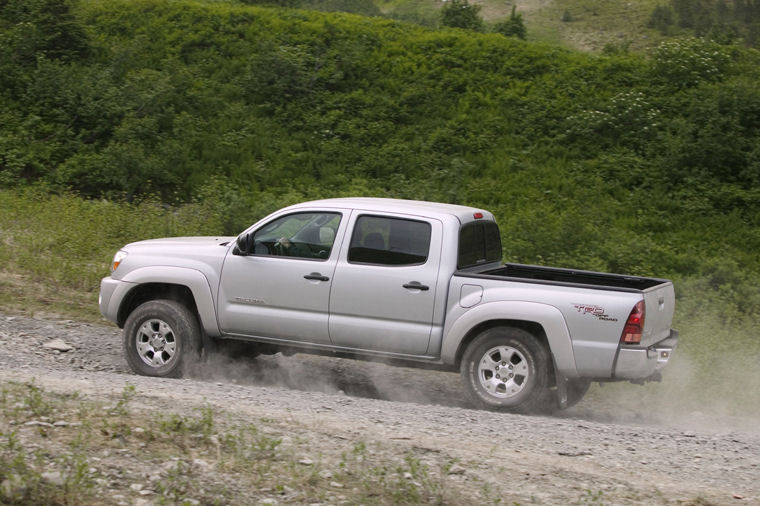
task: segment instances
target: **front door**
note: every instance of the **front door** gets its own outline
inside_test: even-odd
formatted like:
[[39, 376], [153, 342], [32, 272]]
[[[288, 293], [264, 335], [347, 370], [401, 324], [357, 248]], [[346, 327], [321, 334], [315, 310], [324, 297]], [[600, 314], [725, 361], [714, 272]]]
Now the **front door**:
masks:
[[219, 296], [219, 324], [224, 333], [245, 336], [252, 336], [298, 342], [329, 344], [328, 315], [330, 292], [338, 254], [337, 248], [333, 248], [337, 238], [342, 236], [341, 222], [343, 214], [333, 211], [312, 211], [292, 213], [274, 218], [251, 233], [252, 251], [244, 255], [229, 254], [222, 269]]

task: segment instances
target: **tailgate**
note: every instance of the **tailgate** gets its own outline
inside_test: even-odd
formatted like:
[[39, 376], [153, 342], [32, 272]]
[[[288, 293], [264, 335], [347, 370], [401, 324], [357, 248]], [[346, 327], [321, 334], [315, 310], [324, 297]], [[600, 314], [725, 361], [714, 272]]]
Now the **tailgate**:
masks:
[[674, 314], [675, 302], [675, 296], [672, 282], [669, 281], [644, 291], [644, 299], [646, 309], [644, 331], [641, 343], [645, 347], [659, 342], [669, 337]]

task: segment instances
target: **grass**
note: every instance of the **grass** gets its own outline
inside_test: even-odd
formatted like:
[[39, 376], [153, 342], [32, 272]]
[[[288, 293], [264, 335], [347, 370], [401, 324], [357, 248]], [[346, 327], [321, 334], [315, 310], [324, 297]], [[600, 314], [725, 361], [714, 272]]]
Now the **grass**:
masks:
[[[486, 480], [477, 476], [483, 462], [460, 462], [442, 455], [431, 455], [428, 448], [364, 440], [358, 435], [348, 438], [305, 426], [289, 414], [284, 418], [242, 418], [208, 405], [197, 408], [151, 409], [150, 398], [128, 383], [120, 393], [90, 397], [78, 393], [62, 394], [44, 390], [34, 383], [0, 382], [0, 505], [103, 505], [135, 503], [142, 499], [158, 505], [271, 504], [363, 504], [368, 505], [413, 504], [512, 504], [521, 491], [492, 488], [494, 468], [489, 470]], [[604, 504], [621, 499], [617, 492], [593, 488], [579, 489], [577, 499], [570, 504]], [[450, 472], [458, 465], [471, 469], [466, 480], [455, 479]], [[639, 503], [644, 499], [635, 492], [625, 496]], [[683, 504], [709, 504], [697, 498]], [[663, 496], [657, 502], [670, 502]], [[500, 467], [499, 473], [512, 472]]]
[[[529, 40], [533, 41], [560, 45], [578, 50], [598, 52], [609, 44], [639, 50], [654, 46], [664, 37], [656, 31], [646, 26], [652, 11], [660, 3], [656, 0], [638, 0], [634, 1], [618, 0], [517, 0], [513, 1], [493, 0], [470, 0], [470, 3], [481, 6], [479, 14], [487, 24], [493, 24], [508, 18], [514, 5], [522, 16], [526, 26]], [[430, 0], [377, 0], [376, 4], [385, 13], [402, 9], [426, 12], [429, 17], [439, 18], [437, 10], [444, 4]]]
[[115, 252], [123, 245], [134, 240], [168, 236], [215, 234], [221, 227], [213, 211], [194, 204], [187, 204], [178, 208], [166, 207], [151, 199], [135, 203], [121, 203], [83, 199], [67, 194], [52, 195], [40, 188], [28, 188], [20, 191], [0, 190], [0, 298], [0, 309], [27, 315], [57, 314], [89, 321], [103, 321], [98, 312], [97, 302], [100, 280], [109, 274], [109, 264]]
[[336, 440], [325, 454], [316, 455], [308, 440], [296, 438], [301, 432], [272, 420], [259, 420], [254, 423], [239, 423], [231, 420], [227, 414], [207, 406], [199, 409], [197, 414], [153, 413], [134, 408], [131, 402], [138, 392], [129, 384], [114, 403], [109, 404], [75, 395], [62, 395], [44, 391], [32, 383], [12, 383], [0, 384], [0, 504], [114, 504], [125, 498], [150, 497], [153, 504], [218, 504], [249, 503], [268, 500], [302, 503], [391, 504], [462, 504], [466, 497], [445, 484], [447, 468], [430, 468], [412, 450], [401, 454], [389, 453], [374, 444]]
[[95, 323], [105, 323], [98, 309], [98, 292], [96, 288], [86, 289], [76, 289], [55, 283], [47, 283], [39, 280], [30, 273], [12, 272], [8, 270], [0, 270], [0, 309], [6, 313], [34, 317], [60, 317]]
[[562, 45], [566, 47], [587, 51], [599, 52], [608, 45], [628, 47], [637, 51], [655, 45], [663, 37], [656, 31], [646, 27], [649, 17], [657, 2], [650, 0], [631, 2], [619, 0], [610, 1], [592, 0], [579, 1], [563, 0], [554, 0], [546, 3], [538, 2], [542, 7], [524, 14], [529, 39], [537, 41]]
[[0, 393], [0, 504], [74, 504], [83, 503], [94, 504], [92, 490], [94, 482], [88, 472], [88, 463], [84, 451], [86, 432], [79, 430], [61, 439], [56, 452], [50, 452], [36, 445], [29, 445], [22, 432], [28, 427], [27, 431], [36, 439], [46, 440], [55, 426], [48, 421], [59, 413], [62, 399], [52, 399], [32, 383], [3, 385]]

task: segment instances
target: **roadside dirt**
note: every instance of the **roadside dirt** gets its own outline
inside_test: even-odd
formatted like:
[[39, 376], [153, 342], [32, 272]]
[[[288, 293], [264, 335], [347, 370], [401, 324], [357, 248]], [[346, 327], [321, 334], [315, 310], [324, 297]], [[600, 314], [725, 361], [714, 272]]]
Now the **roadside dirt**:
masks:
[[[453, 492], [437, 501], [455, 504], [456, 498], [469, 497], [474, 503], [567, 504], [760, 504], [760, 431], [753, 420], [713, 419], [710, 428], [693, 428], [647, 416], [647, 406], [614, 415], [605, 407], [596, 410], [592, 399], [554, 417], [509, 415], [470, 409], [456, 374], [395, 367], [374, 363], [300, 355], [219, 361], [182, 380], [160, 380], [133, 375], [123, 359], [120, 331], [114, 327], [53, 319], [37, 319], [0, 314], [0, 384], [32, 382], [46, 391], [80, 396], [113, 404], [130, 384], [136, 392], [129, 405], [140, 414], [194, 413], [209, 406], [229, 421], [265, 420], [268, 429], [287, 442], [294, 438], [293, 451], [306, 466], [318, 461], [327, 477], [339, 473], [341, 455], [358, 446], [373, 448], [363, 459], [401, 462], [411, 454], [431, 470], [440, 486]], [[108, 504], [167, 504], [167, 498], [150, 491], [150, 469], [141, 469], [125, 455], [112, 452], [108, 459], [99, 451], [93, 455], [104, 469], [120, 468], [98, 482], [100, 497]], [[316, 500], [298, 492], [298, 482], [277, 492], [267, 486], [232, 484], [221, 470], [210, 465], [203, 473], [203, 479], [228, 488], [234, 501], [241, 504], [340, 503], [349, 500], [337, 490]], [[43, 346], [58, 339], [72, 348], [65, 352]]]

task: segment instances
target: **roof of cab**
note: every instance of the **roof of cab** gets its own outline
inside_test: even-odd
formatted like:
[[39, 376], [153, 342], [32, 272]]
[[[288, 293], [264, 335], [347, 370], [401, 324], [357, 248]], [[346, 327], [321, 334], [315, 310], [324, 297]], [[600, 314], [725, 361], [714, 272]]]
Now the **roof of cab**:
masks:
[[388, 212], [435, 217], [435, 215], [446, 215], [455, 216], [462, 223], [473, 221], [476, 213], [481, 213], [483, 219], [494, 220], [493, 215], [489, 212], [482, 209], [466, 206], [433, 202], [397, 199], [379, 198], [351, 197], [353, 198], [338, 198], [319, 200], [306, 202], [292, 206], [288, 209], [295, 209], [303, 207], [347, 208], [375, 212]]

